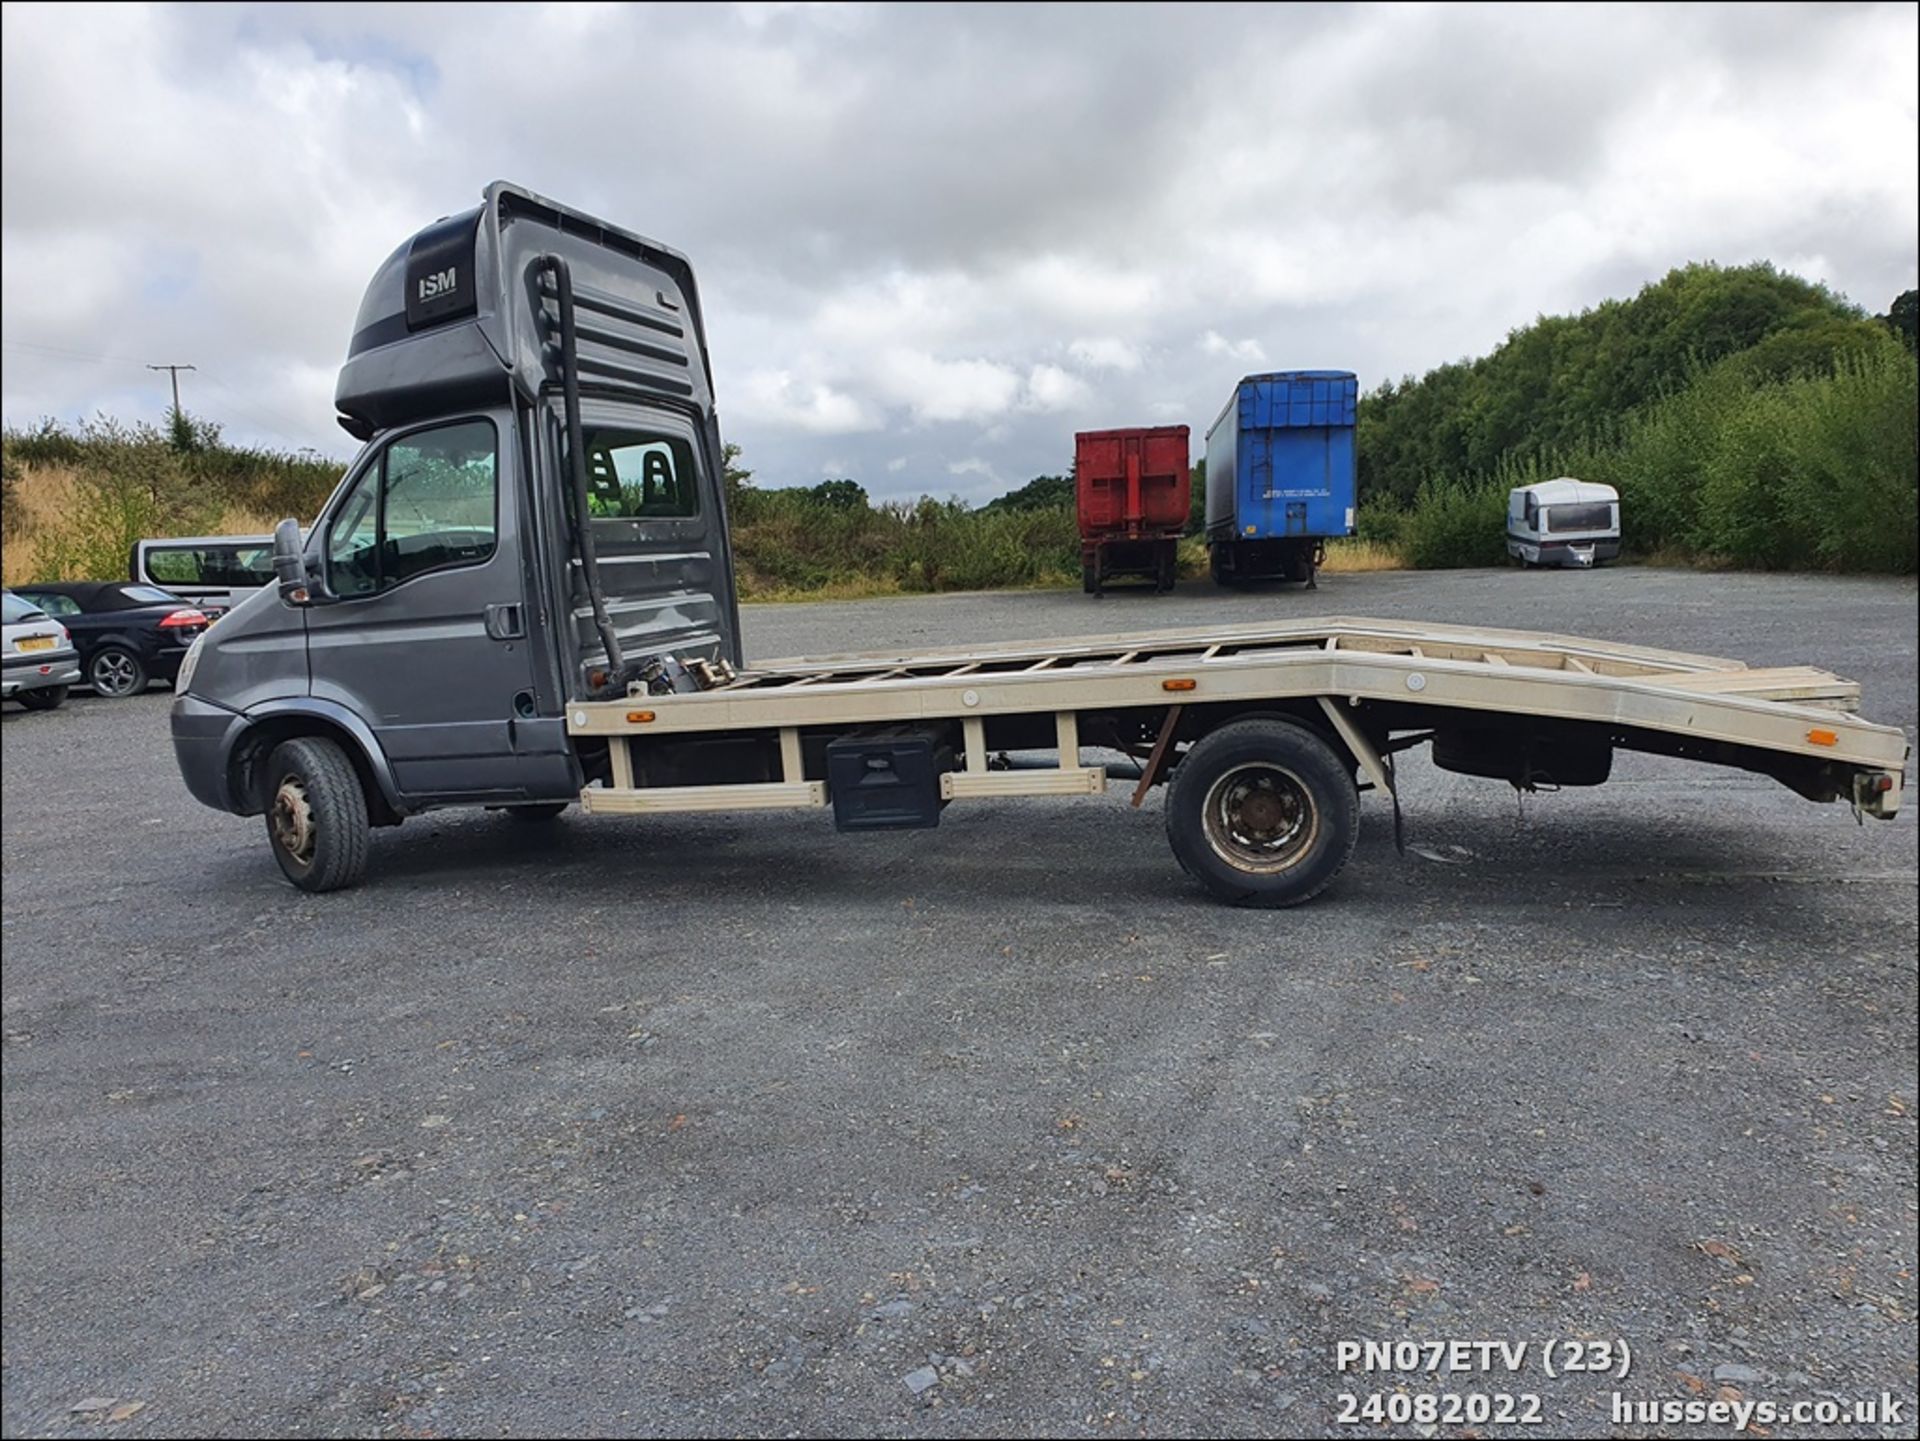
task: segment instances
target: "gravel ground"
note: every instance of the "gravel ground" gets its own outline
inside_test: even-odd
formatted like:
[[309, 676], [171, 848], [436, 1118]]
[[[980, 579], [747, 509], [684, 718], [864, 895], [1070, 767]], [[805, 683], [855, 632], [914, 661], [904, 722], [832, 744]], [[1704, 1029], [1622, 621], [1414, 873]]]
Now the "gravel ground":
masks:
[[[1902, 1398], [1906, 1423], [1769, 1429], [1773, 1435], [1910, 1434], [1916, 1383], [1916, 825], [1859, 826], [1757, 777], [1629, 756], [1602, 790], [1536, 797], [1406, 764], [1410, 840], [1444, 860], [1396, 856], [1375, 798], [1354, 863], [1323, 899], [1296, 913], [1235, 912], [1192, 891], [1166, 849], [1159, 816], [1108, 797], [954, 806], [937, 831], [839, 839], [819, 817], [568, 819], [546, 838], [492, 815], [438, 814], [377, 835], [368, 886], [307, 898], [280, 881], [257, 823], [197, 808], [176, 780], [158, 695], [4, 718], [4, 1430], [9, 1434], [1331, 1434], [1341, 1393], [1536, 1392], [1540, 1424], [1479, 1434], [1728, 1434], [1729, 1427], [1615, 1425], [1607, 1400]], [[1914, 729], [1916, 593], [1912, 583], [1625, 570], [1330, 577], [1320, 593], [1022, 594], [749, 609], [748, 653], [766, 655], [1339, 613], [1526, 625], [1838, 670], [1863, 682], [1867, 715]], [[1573, 1375], [1369, 1376], [1334, 1369], [1339, 1341], [1624, 1339], [1635, 1359], [1625, 1382]]]

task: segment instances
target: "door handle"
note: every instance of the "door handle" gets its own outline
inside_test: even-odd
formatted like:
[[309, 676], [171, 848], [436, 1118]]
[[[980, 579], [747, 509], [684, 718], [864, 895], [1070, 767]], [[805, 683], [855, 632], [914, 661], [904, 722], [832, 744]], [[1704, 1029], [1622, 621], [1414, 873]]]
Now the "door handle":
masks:
[[494, 603], [486, 605], [484, 614], [486, 632], [490, 638], [501, 641], [519, 639], [525, 636], [521, 604], [517, 603]]

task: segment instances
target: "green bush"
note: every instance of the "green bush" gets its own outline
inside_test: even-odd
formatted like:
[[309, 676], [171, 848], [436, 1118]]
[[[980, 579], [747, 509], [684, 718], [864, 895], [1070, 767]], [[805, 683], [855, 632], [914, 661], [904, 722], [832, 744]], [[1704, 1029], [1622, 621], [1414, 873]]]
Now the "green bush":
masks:
[[1366, 543], [1397, 549], [1403, 547], [1408, 520], [1408, 512], [1389, 500], [1373, 501], [1363, 500], [1358, 509], [1356, 520], [1356, 537]]
[[876, 508], [808, 490], [757, 490], [744, 488], [733, 506], [732, 533], [738, 573], [749, 593], [880, 583], [910, 591], [992, 588], [1063, 582], [1078, 572], [1078, 533], [1071, 509], [972, 510], [958, 501], [888, 502]]
[[1423, 483], [1402, 526], [1401, 541], [1409, 565], [1422, 569], [1497, 566], [1505, 562], [1506, 485], [1491, 481], [1471, 482], [1445, 479]]

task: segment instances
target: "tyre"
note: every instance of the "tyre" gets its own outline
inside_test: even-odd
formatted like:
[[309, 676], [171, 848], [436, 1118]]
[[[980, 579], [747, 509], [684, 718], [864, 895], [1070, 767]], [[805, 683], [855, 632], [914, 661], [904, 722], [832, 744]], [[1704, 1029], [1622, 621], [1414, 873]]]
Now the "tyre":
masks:
[[1156, 574], [1156, 589], [1158, 593], [1167, 593], [1173, 591], [1176, 581], [1178, 560], [1177, 547], [1171, 544], [1162, 546], [1158, 552]]
[[1175, 769], [1164, 808], [1170, 846], [1186, 872], [1219, 897], [1239, 906], [1286, 907], [1309, 901], [1331, 883], [1350, 858], [1358, 836], [1358, 793], [1350, 761], [1319, 735], [1293, 722], [1272, 718], [1252, 718], [1226, 723], [1194, 744]]
[[1083, 561], [1082, 573], [1083, 587], [1083, 593], [1090, 595], [1098, 595], [1100, 591], [1099, 576], [1097, 567], [1093, 561]]
[[38, 711], [49, 711], [59, 708], [67, 698], [70, 687], [63, 685], [19, 692], [16, 698], [26, 709]]
[[327, 892], [351, 886], [364, 877], [369, 852], [369, 816], [365, 794], [354, 766], [337, 742], [319, 737], [303, 737], [281, 743], [272, 753], [266, 775], [265, 818], [270, 845], [283, 873], [294, 886], [309, 892]]
[[559, 818], [568, 808], [568, 803], [558, 802], [511, 806], [504, 808], [509, 817], [518, 822], [529, 824], [549, 822]]
[[149, 676], [144, 662], [136, 653], [122, 646], [109, 645], [96, 653], [87, 664], [87, 679], [97, 694], [109, 698], [123, 698], [143, 693], [147, 688]]

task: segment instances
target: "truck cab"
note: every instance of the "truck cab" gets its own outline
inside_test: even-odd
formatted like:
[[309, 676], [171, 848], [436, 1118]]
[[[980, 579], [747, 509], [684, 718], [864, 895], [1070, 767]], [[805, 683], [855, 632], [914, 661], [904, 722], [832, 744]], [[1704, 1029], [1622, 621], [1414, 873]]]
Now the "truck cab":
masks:
[[629, 658], [664, 654], [738, 663], [739, 631], [720, 475], [720, 447], [702, 317], [691, 265], [677, 252], [501, 182], [477, 208], [429, 225], [385, 260], [365, 294], [335, 394], [341, 425], [365, 444], [311, 527], [281, 527], [280, 582], [249, 596], [201, 640], [181, 672], [172, 721], [177, 757], [189, 788], [203, 802], [244, 815], [282, 807], [294, 855], [275, 849], [297, 884], [302, 823], [327, 778], [282, 786], [267, 761], [290, 741], [324, 742], [366, 789], [376, 824], [447, 804], [491, 804], [547, 815], [576, 798], [594, 766], [592, 748], [572, 745], [565, 730], [566, 701], [620, 688]]

